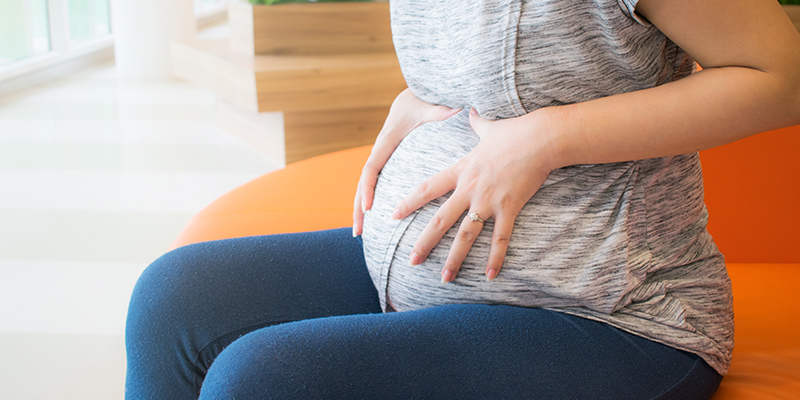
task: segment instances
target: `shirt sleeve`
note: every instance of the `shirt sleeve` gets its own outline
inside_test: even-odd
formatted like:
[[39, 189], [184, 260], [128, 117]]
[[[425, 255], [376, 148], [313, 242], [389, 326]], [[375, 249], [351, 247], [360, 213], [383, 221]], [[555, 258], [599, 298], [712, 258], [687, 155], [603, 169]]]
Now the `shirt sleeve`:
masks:
[[635, 8], [639, 0], [616, 0], [625, 15], [631, 18], [640, 24], [646, 26], [653, 26], [647, 19], [640, 15], [635, 12]]

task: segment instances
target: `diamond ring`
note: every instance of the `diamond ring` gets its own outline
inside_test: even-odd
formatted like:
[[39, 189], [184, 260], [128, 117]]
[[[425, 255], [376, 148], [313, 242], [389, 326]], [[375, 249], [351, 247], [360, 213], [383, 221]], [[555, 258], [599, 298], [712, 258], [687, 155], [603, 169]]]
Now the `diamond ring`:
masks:
[[473, 212], [469, 212], [467, 216], [471, 219], [470, 220], [479, 222], [484, 223], [484, 221], [478, 214]]

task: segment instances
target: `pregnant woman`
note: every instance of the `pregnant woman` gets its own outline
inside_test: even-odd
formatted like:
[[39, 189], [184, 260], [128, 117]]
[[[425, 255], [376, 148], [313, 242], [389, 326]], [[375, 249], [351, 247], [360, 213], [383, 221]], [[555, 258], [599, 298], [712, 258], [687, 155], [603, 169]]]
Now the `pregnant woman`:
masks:
[[800, 123], [800, 36], [775, 0], [398, 0], [391, 3], [394, 44], [409, 88], [398, 96], [363, 170], [354, 201], [354, 228], [227, 240], [185, 246], [161, 257], [143, 273], [132, 297], [126, 336], [129, 366], [126, 388], [127, 399], [411, 399], [709, 399], [729, 367], [734, 343], [731, 289], [723, 258], [707, 231], [699, 151], [767, 130]]

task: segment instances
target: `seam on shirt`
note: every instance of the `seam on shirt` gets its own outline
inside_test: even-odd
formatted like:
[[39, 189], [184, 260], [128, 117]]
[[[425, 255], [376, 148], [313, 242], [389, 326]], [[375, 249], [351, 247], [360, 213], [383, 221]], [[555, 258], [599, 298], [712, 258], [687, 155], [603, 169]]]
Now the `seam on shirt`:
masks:
[[528, 114], [521, 102], [516, 87], [516, 51], [519, 34], [519, 27], [521, 15], [521, 1], [516, 1], [511, 4], [506, 23], [505, 29], [506, 34], [503, 39], [503, 44], [501, 56], [502, 64], [502, 78], [504, 83], [506, 100], [512, 108], [514, 113], [517, 117]]
[[418, 209], [405, 219], [398, 222], [391, 234], [386, 244], [386, 249], [381, 260], [381, 272], [379, 280], [380, 286], [379, 297], [382, 310], [386, 313], [388, 294], [388, 284], [389, 272], [393, 265], [396, 252], [399, 246], [400, 238], [405, 234], [408, 227], [419, 215], [420, 210]]

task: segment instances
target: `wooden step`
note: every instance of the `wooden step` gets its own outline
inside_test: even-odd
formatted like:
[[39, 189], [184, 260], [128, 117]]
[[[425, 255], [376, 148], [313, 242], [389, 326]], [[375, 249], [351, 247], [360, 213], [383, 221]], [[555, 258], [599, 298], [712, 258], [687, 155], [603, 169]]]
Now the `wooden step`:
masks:
[[388, 2], [364, 3], [343, 3], [284, 4], [265, 7], [239, 3], [231, 4], [229, 16], [230, 38], [177, 41], [172, 44], [173, 72], [179, 77], [214, 91], [217, 97], [216, 119], [221, 127], [283, 165], [325, 153], [373, 143], [384, 121], [393, 100], [406, 86], [391, 41]]
[[263, 54], [290, 55], [376, 53], [394, 53], [391, 32], [389, 2], [376, 2], [295, 3], [270, 5], [253, 5], [244, 2], [230, 4], [228, 16], [231, 28], [231, 49], [248, 55]]
[[280, 164], [285, 165], [319, 155], [374, 143], [376, 137], [379, 132], [388, 113], [388, 107], [377, 107], [337, 110], [301, 111], [254, 113], [222, 100], [218, 100], [216, 110], [217, 124], [224, 130], [255, 148]]
[[212, 90], [222, 99], [254, 112], [327, 110], [389, 106], [396, 95], [406, 87], [396, 55], [392, 53], [329, 55], [263, 55], [249, 56], [230, 50], [227, 39], [210, 39], [187, 42], [173, 42], [172, 50], [173, 70], [177, 76]]
[[267, 55], [249, 56], [230, 50], [226, 39], [211, 39], [188, 42], [173, 42], [172, 49], [174, 75], [216, 92], [217, 100], [216, 118], [219, 126], [283, 165], [330, 152], [373, 143], [385, 119], [392, 101], [406, 86], [394, 53], [309, 56], [285, 56]]

